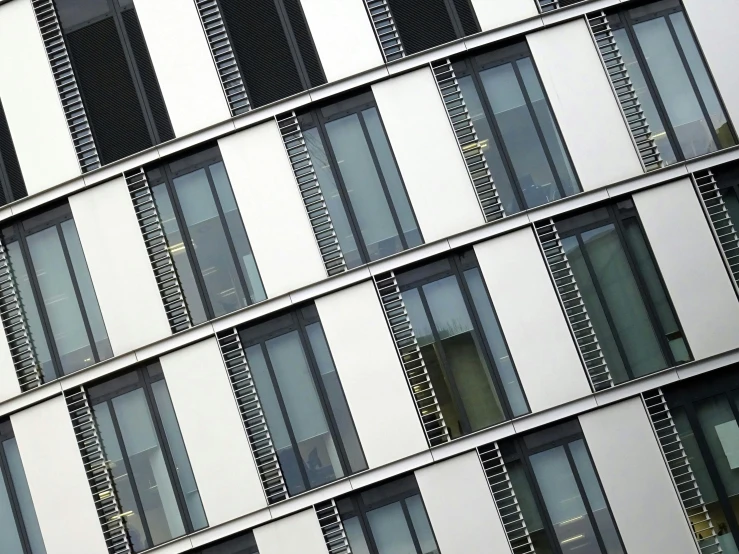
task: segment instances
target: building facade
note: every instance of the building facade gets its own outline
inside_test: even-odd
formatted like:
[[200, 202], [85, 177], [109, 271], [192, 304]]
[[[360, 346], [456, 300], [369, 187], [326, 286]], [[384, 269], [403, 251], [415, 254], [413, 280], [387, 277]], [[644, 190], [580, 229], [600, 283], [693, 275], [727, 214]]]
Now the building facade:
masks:
[[739, 18], [737, 0], [0, 0], [0, 460], [0, 554], [288, 554], [472, 554], [739, 554], [739, 73], [730, 46]]

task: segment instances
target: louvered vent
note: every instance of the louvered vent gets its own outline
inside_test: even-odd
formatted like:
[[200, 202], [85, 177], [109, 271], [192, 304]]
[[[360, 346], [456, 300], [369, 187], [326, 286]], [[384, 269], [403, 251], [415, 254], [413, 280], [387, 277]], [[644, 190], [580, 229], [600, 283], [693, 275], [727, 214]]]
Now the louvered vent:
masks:
[[323, 536], [329, 554], [350, 554], [352, 553], [345, 530], [335, 502], [332, 498], [331, 500], [315, 505], [314, 507], [316, 514]]
[[2, 161], [8, 181], [6, 184], [11, 194], [11, 198], [3, 198], [2, 204], [17, 200], [27, 196], [27, 192], [25, 183], [12, 139], [2, 103], [0, 101], [0, 154], [2, 157]]
[[406, 54], [410, 55], [419, 52], [453, 41], [458, 38], [453, 26], [444, 0], [387, 0], [395, 22], [400, 34]]
[[541, 13], [545, 13], [549, 12], [583, 2], [584, 0], [537, 0], [538, 7]]
[[394, 61], [405, 56], [405, 52], [396, 26], [388, 5], [387, 0], [365, 0], [365, 6], [373, 26], [374, 31], [386, 62]]
[[321, 63], [299, 0], [283, 0], [285, 8], [297, 45], [298, 50], [303, 62], [307, 75], [310, 88], [319, 86], [326, 83], [326, 78]]
[[453, 0], [453, 2], [465, 36], [468, 36], [480, 32], [480, 28], [476, 19], [473, 8], [469, 0]]

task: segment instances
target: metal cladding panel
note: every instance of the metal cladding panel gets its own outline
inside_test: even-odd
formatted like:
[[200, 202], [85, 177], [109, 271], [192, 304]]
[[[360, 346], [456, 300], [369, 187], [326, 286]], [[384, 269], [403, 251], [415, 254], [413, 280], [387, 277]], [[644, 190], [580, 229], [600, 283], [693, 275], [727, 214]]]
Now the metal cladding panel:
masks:
[[540, 15], [534, 0], [471, 0], [474, 9], [481, 28], [484, 31], [493, 29], [507, 25]]
[[309, 509], [254, 529], [254, 534], [260, 554], [285, 554], [290, 553], [311, 554], [327, 554], [327, 549], [314, 508]]

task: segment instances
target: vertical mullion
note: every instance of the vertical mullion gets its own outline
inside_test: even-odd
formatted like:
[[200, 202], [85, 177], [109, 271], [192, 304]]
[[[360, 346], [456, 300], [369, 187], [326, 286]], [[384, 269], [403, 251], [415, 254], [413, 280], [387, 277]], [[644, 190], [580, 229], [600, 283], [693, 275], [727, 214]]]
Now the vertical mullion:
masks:
[[399, 501], [405, 520], [415, 548], [417, 554], [423, 554], [420, 544], [407, 507], [406, 502], [406, 498]]
[[4, 445], [6, 440], [10, 440], [10, 437], [0, 441], [0, 477], [5, 485], [9, 500], [13, 517], [21, 544], [23, 554], [32, 554], [31, 548], [16, 492], [5, 454]]
[[380, 554], [367, 516], [367, 509], [361, 497], [361, 491], [351, 500], [355, 507], [356, 517], [357, 517], [363, 532], [371, 554]]
[[304, 90], [310, 89], [311, 87], [303, 60], [295, 38], [291, 23], [286, 10], [283, 5], [283, 0], [274, 0], [278, 16], [282, 24], [284, 34], [294, 61], [298, 74], [300, 80]]

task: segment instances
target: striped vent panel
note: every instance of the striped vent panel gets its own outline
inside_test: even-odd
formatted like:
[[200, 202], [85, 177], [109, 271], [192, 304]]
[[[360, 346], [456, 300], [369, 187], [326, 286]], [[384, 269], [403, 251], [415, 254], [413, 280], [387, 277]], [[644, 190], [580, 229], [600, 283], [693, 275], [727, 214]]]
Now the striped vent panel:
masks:
[[226, 368], [245, 431], [249, 442], [268, 503], [274, 503], [289, 497], [277, 455], [256, 388], [237, 329], [231, 328], [217, 333], [217, 339], [222, 358]]
[[399, 35], [398, 30], [387, 2], [387, 0], [365, 0], [365, 6], [369, 16], [379, 44], [386, 62], [394, 61], [405, 56], [405, 52]]
[[345, 530], [336, 505], [333, 499], [314, 505], [316, 514], [324, 539], [329, 554], [350, 554], [352, 553]]
[[541, 13], [545, 13], [580, 3], [586, 0], [537, 0], [537, 4]]
[[586, 370], [590, 383], [594, 391], [604, 390], [613, 386], [613, 382], [604, 356], [581, 294], [562, 244], [553, 219], [546, 219], [535, 223], [535, 228], [540, 247], [555, 287], [559, 300], [567, 318], [568, 324], [577, 346], [578, 352]]
[[648, 413], [652, 426], [679, 497], [688, 522], [693, 532], [695, 541], [702, 554], [718, 554], [723, 552], [718, 540], [712, 521], [693, 471], [690, 464], [689, 457], [684, 448], [670, 411], [661, 389], [656, 389], [642, 394], [643, 401]]
[[27, 191], [8, 124], [2, 104], [0, 101], [0, 153], [8, 180], [7, 186], [11, 194], [11, 198], [3, 198], [2, 204], [4, 204], [27, 196]]
[[283, 0], [285, 8], [307, 75], [308, 80], [311, 88], [319, 86], [327, 82], [321, 63], [299, 0]]
[[91, 491], [109, 554], [132, 554], [133, 550], [124, 523], [124, 516], [118, 501], [113, 478], [103, 452], [102, 444], [86, 392], [82, 386], [65, 392], [65, 399]]
[[463, 33], [467, 36], [480, 32], [480, 28], [476, 19], [470, 0], [453, 0], [457, 15], [462, 25]]
[[458, 38], [455, 31], [446, 6], [444, 0], [387, 0], [403, 42], [405, 52], [409, 55], [453, 41]]
[[375, 275], [374, 281], [385, 315], [390, 330], [425, 433], [430, 446], [436, 446], [447, 442], [451, 439], [447, 427], [418, 343], [393, 271], [391, 271], [385, 274]]

